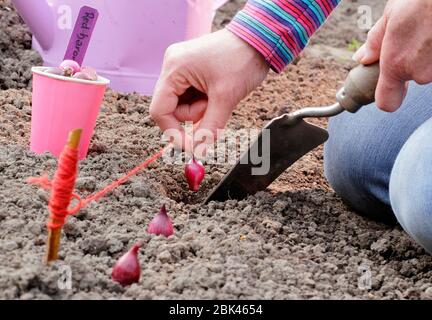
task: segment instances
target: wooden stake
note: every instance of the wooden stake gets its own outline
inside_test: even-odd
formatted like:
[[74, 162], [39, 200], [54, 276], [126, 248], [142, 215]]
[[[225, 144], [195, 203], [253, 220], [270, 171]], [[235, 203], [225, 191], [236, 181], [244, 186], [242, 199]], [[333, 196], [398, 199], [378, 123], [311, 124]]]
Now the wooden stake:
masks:
[[[58, 259], [58, 252], [60, 244], [61, 234], [61, 227], [53, 229], [49, 228], [48, 230], [47, 247], [45, 259], [46, 265], [50, 262]], [[76, 129], [70, 132], [67, 145], [72, 148], [76, 149], [79, 144], [82, 132], [82, 129]]]
[[82, 129], [76, 129], [72, 131], [71, 131], [69, 135], [68, 144], [69, 147], [74, 149], [78, 148], [82, 132]]
[[47, 248], [45, 260], [46, 264], [49, 264], [50, 262], [58, 259], [58, 252], [60, 244], [61, 232], [61, 228], [52, 229], [50, 228], [49, 227], [48, 232]]

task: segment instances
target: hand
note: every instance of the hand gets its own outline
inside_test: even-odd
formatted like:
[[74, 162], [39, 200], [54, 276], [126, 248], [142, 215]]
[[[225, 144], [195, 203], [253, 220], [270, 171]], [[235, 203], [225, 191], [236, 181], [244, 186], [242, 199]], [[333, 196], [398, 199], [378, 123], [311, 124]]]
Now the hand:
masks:
[[392, 112], [398, 109], [402, 103], [408, 89], [408, 81], [413, 80], [419, 84], [427, 84], [432, 82], [432, 0], [388, 0], [384, 14], [374, 27], [370, 30], [366, 43], [354, 54], [354, 59], [363, 64], [370, 64], [380, 60], [381, 71], [376, 93], [376, 104], [381, 110]]
[[191, 137], [187, 137], [181, 125], [182, 122], [189, 121], [197, 124], [196, 130], [205, 129], [215, 138], [217, 138], [217, 131], [224, 128], [237, 104], [260, 84], [267, 75], [269, 68], [263, 57], [251, 46], [227, 30], [222, 30], [197, 39], [171, 45], [166, 51], [161, 74], [156, 86], [150, 108], [150, 115], [164, 132], [169, 129], [175, 130], [180, 133], [175, 138], [175, 144], [190, 152], [203, 141], [191, 141]]

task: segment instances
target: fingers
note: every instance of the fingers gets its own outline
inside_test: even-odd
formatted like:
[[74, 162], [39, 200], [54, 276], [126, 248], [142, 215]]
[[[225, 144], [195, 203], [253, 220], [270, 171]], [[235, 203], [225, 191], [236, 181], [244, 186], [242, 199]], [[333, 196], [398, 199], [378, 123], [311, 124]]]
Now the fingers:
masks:
[[192, 121], [194, 123], [198, 122], [203, 116], [206, 110], [207, 104], [207, 100], [201, 100], [195, 102], [191, 104], [182, 104], [177, 106], [174, 113], [175, 118], [180, 122]]
[[407, 82], [399, 78], [394, 71], [394, 68], [389, 64], [388, 59], [382, 59], [382, 53], [386, 55], [384, 44], [387, 25], [387, 16], [383, 15], [369, 32], [368, 34], [367, 41], [357, 51], [352, 58], [362, 64], [366, 65], [371, 64], [381, 59], [381, 66], [380, 77], [378, 82], [375, 96], [377, 106], [381, 109], [388, 112], [393, 112], [399, 108], [403, 101], [407, 92]]
[[177, 106], [178, 102], [178, 96], [175, 89], [173, 88], [173, 84], [166, 80], [161, 78], [157, 83], [155, 88], [153, 97], [151, 102], [149, 111], [152, 118], [158, 125], [162, 131], [171, 128], [176, 128], [180, 125], [174, 115], [174, 112]]
[[210, 95], [208, 105], [203, 117], [194, 134], [194, 145], [195, 147], [194, 152], [199, 157], [204, 157], [206, 152], [206, 145], [216, 140], [228, 121], [232, 113], [233, 108], [229, 102], [229, 99], [226, 99], [217, 95], [213, 96]]
[[389, 68], [382, 68], [380, 76], [377, 87], [375, 96], [377, 106], [384, 111], [393, 112], [397, 110], [401, 105], [406, 95], [408, 87], [408, 83], [406, 81], [399, 79], [386, 70]]
[[354, 55], [353, 59], [358, 62], [365, 65], [372, 64], [380, 59], [381, 50], [385, 32], [386, 28], [387, 20], [385, 16], [384, 16], [378, 20], [378, 21], [370, 31], [369, 31], [366, 43], [361, 46]]
[[224, 128], [230, 117], [232, 112], [232, 108], [228, 105], [221, 99], [215, 99], [210, 98], [207, 109], [197, 130], [204, 129], [208, 131], [210, 136], [211, 134], [215, 139], [217, 138], [218, 130], [222, 130]]
[[164, 139], [173, 143], [178, 147], [184, 149], [190, 149], [191, 141], [186, 135], [180, 122], [175, 115], [175, 111], [178, 103], [178, 95], [187, 90], [177, 86], [177, 87], [168, 80], [161, 78], [158, 82], [155, 89], [149, 112], [153, 120], [154, 120], [164, 133]]

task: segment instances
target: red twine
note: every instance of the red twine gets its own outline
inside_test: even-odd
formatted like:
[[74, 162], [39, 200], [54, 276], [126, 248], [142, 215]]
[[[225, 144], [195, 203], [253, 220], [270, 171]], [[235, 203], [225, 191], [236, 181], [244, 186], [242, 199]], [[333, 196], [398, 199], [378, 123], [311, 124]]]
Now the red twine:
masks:
[[[51, 190], [51, 196], [49, 202], [50, 215], [47, 227], [51, 229], [59, 228], [63, 226], [68, 215], [74, 215], [91, 202], [99, 199], [117, 187], [124, 183], [143, 169], [158, 159], [163, 155], [165, 148], [149, 158], [139, 165], [117, 180], [113, 182], [103, 189], [84, 199], [73, 192], [77, 175], [78, 167], [78, 153], [77, 149], [66, 146], [60, 156], [58, 162], [58, 168], [52, 181], [50, 181], [47, 175], [39, 177], [32, 177], [27, 180], [28, 183], [37, 185], [46, 190]], [[78, 204], [74, 207], [70, 209], [68, 208], [73, 197], [78, 200]]]

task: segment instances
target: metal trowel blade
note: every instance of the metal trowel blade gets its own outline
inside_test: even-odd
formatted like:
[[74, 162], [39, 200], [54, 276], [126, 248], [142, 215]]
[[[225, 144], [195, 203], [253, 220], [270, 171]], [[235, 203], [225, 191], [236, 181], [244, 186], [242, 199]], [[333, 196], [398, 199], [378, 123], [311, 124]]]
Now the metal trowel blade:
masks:
[[226, 175], [208, 196], [204, 203], [212, 201], [224, 201], [230, 199], [242, 199], [259, 191], [265, 190], [270, 184], [290, 166], [307, 153], [323, 143], [328, 139], [328, 135], [327, 131], [321, 128], [310, 124], [302, 120], [294, 119], [287, 114], [274, 119], [265, 127], [256, 140], [252, 143], [247, 151], [242, 155], [237, 163]]

